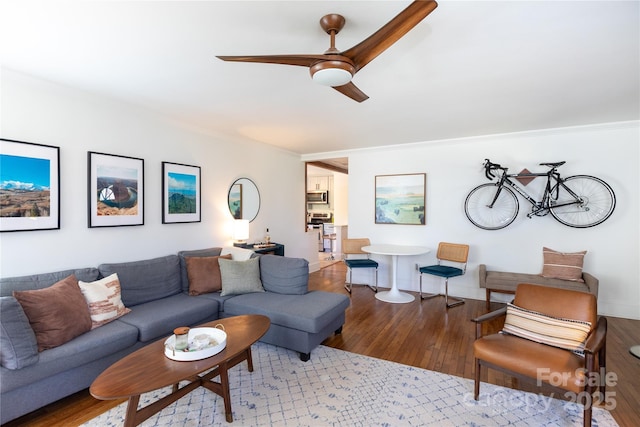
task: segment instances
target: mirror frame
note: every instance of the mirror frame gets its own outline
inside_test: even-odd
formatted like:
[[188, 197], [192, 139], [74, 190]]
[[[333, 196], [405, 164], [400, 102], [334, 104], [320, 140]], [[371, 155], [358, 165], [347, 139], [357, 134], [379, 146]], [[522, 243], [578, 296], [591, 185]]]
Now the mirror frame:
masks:
[[[256, 218], [260, 210], [261, 201], [259, 189], [258, 188], [254, 181], [249, 178], [244, 177], [240, 177], [233, 182], [229, 188], [228, 193], [227, 202], [227, 206], [232, 217], [236, 219], [248, 219], [250, 223]], [[245, 191], [248, 189], [242, 188], [240, 191], [240, 200], [243, 205], [247, 206], [242, 200], [245, 196], [245, 195], [249, 196], [249, 193], [252, 193], [255, 189], [256, 202], [255, 213], [252, 212], [248, 215], [242, 214], [242, 218], [236, 218], [231, 208], [232, 198], [232, 192], [234, 188], [237, 184], [251, 185], [254, 187], [249, 189], [249, 192]]]

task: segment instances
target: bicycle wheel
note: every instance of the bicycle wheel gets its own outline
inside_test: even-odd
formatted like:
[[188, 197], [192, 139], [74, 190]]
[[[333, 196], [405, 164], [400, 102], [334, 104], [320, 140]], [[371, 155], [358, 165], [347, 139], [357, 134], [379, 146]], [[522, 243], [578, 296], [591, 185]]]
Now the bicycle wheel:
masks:
[[[550, 212], [555, 219], [565, 225], [576, 228], [586, 228], [600, 224], [610, 217], [614, 210], [616, 202], [615, 195], [611, 187], [601, 179], [592, 176], [578, 175], [565, 178], [562, 182], [555, 185], [551, 192], [552, 198], [550, 202]], [[576, 195], [578, 199], [573, 196], [570, 191]]]
[[465, 213], [468, 219], [475, 225], [480, 228], [487, 230], [496, 230], [506, 227], [514, 221], [519, 211], [519, 204], [516, 196], [511, 189], [504, 187], [501, 188], [497, 199], [491, 208], [489, 206], [494, 199], [498, 190], [498, 184], [487, 183], [474, 188], [468, 195], [465, 201]]

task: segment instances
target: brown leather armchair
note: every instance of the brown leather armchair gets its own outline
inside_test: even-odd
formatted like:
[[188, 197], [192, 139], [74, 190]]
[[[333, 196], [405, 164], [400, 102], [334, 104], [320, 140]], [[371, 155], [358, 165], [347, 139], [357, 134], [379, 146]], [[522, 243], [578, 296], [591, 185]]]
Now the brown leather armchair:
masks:
[[591, 322], [591, 329], [585, 341], [584, 358], [569, 350], [539, 343], [513, 335], [498, 333], [482, 336], [482, 324], [506, 314], [507, 307], [481, 316], [472, 320], [476, 323], [476, 339], [474, 343], [475, 375], [474, 398], [478, 400], [480, 388], [481, 366], [501, 371], [519, 379], [533, 379], [539, 385], [544, 383], [556, 388], [575, 393], [576, 402], [584, 404], [584, 427], [591, 426], [593, 395], [597, 385], [602, 399], [605, 395], [605, 370], [607, 318], [597, 316], [597, 301], [594, 295], [582, 292], [521, 283], [516, 290], [513, 305], [556, 318], [570, 319]]

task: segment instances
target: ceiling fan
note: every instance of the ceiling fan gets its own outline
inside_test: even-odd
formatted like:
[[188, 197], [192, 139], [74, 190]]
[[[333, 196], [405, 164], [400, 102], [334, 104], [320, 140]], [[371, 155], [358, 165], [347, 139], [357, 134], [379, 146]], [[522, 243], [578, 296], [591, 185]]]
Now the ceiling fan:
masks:
[[369, 97], [351, 82], [352, 76], [407, 33], [437, 7], [436, 1], [427, 1], [417, 0], [412, 3], [384, 26], [360, 43], [345, 51], [339, 51], [335, 46], [335, 37], [343, 27], [345, 23], [345, 18], [337, 14], [328, 14], [321, 18], [320, 25], [331, 37], [330, 48], [322, 54], [242, 56], [217, 56], [220, 60], [229, 61], [282, 64], [308, 67], [313, 80], [318, 83], [331, 87], [360, 103]]

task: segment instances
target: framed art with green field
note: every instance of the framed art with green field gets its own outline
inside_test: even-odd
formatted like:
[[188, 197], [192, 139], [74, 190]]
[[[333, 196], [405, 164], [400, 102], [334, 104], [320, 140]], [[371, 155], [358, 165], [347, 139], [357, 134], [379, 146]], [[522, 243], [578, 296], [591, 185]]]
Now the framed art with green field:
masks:
[[60, 228], [60, 151], [59, 147], [6, 139], [0, 139], [0, 232], [17, 231], [50, 230]]
[[375, 224], [383, 224], [426, 225], [426, 173], [418, 173], [416, 174], [381, 175], [375, 176]]
[[200, 222], [201, 220], [201, 172], [200, 167], [188, 165], [166, 162], [162, 162], [162, 224]]

